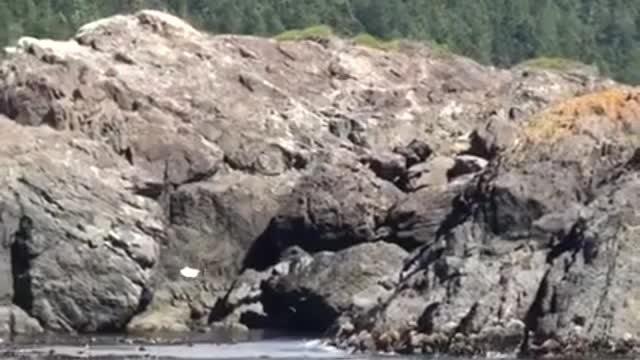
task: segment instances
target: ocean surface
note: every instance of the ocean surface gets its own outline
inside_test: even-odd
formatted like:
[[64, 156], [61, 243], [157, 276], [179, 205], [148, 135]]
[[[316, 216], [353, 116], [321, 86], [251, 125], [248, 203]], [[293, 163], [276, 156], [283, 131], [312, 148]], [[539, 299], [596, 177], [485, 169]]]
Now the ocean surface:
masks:
[[[15, 352], [16, 357], [27, 356], [32, 359], [43, 358], [49, 358], [54, 354], [57, 358], [72, 359], [153, 359], [188, 360], [224, 360], [301, 359], [357, 360], [386, 359], [399, 358], [392, 355], [352, 355], [335, 348], [328, 346], [317, 340], [310, 341], [282, 339], [275, 340], [229, 344], [157, 345], [132, 345], [50, 346], [23, 347]], [[425, 359], [425, 357], [402, 357], [402, 359]], [[445, 357], [438, 357], [438, 359], [452, 359]], [[499, 357], [505, 359], [510, 357]]]

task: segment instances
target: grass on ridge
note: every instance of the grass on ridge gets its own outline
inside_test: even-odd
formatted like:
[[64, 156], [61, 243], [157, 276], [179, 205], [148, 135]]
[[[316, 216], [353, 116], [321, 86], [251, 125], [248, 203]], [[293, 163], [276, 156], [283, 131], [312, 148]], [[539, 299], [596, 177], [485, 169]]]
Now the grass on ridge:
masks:
[[275, 40], [280, 41], [296, 41], [312, 39], [325, 39], [329, 38], [334, 35], [334, 31], [331, 27], [324, 25], [316, 25], [318, 26], [313, 26], [303, 29], [299, 29], [289, 30], [279, 34], [274, 37]]
[[569, 59], [557, 57], [537, 57], [539, 58], [528, 59], [517, 66], [543, 69], [563, 71], [567, 71], [578, 68], [583, 68], [588, 66], [588, 65]]
[[[431, 49], [433, 55], [439, 58], [446, 59], [453, 57], [453, 52], [447, 46], [428, 40], [423, 41], [402, 39], [396, 39], [388, 40], [379, 38], [367, 33], [359, 33], [350, 40], [357, 45], [380, 50], [385, 51], [399, 50], [405, 47], [411, 48], [413, 46], [425, 46]], [[274, 40], [283, 42], [288, 41], [321, 40], [328, 39], [335, 36], [340, 36], [330, 26], [324, 25], [317, 25], [302, 29], [294, 29], [285, 31], [273, 37]]]
[[448, 59], [453, 58], [455, 53], [448, 45], [436, 42], [437, 41], [430, 40], [423, 43], [424, 44], [432, 50], [434, 55], [442, 59]]
[[385, 51], [398, 49], [400, 45], [400, 40], [387, 40], [381, 39], [367, 33], [360, 33], [352, 39], [355, 44], [371, 48]]

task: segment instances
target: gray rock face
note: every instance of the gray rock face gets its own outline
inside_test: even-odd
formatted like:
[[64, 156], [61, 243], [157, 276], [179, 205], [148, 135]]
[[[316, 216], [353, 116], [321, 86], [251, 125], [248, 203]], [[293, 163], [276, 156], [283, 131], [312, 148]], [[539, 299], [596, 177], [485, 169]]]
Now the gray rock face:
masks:
[[[403, 280], [389, 301], [378, 308], [370, 321], [371, 312], [354, 315], [351, 321], [357, 325], [353, 332], [366, 331], [376, 335], [375, 347], [382, 350], [397, 349], [408, 351], [445, 352], [468, 355], [496, 350], [541, 354], [592, 351], [631, 351], [636, 344], [638, 324], [629, 304], [633, 303], [634, 246], [627, 242], [638, 220], [635, 184], [638, 174], [634, 167], [637, 142], [635, 132], [611, 126], [611, 121], [635, 121], [632, 115], [612, 120], [607, 113], [583, 109], [611, 97], [619, 99], [618, 108], [606, 110], [629, 114], [637, 107], [636, 93], [616, 90], [569, 100], [523, 127], [519, 136], [520, 145], [500, 155], [499, 159], [472, 181], [442, 210], [433, 199], [418, 201], [421, 190], [409, 196], [409, 203], [392, 211], [391, 223], [401, 224], [393, 234], [395, 240], [420, 245], [404, 267]], [[559, 126], [550, 122], [573, 122], [575, 127], [568, 131], [545, 128], [545, 137], [536, 137], [540, 126]], [[351, 339], [339, 332], [338, 343], [348, 347]], [[600, 137], [585, 138], [581, 130], [585, 126]], [[575, 112], [566, 119], [560, 109], [571, 106]], [[432, 190], [424, 195], [438, 194]]]
[[126, 192], [127, 182], [122, 176], [129, 165], [98, 143], [75, 139], [70, 134], [58, 133], [46, 128], [25, 128], [2, 118], [1, 123], [3, 139], [0, 151], [3, 171], [1, 176], [2, 190], [0, 197], [4, 210], [2, 232], [8, 234], [13, 278], [13, 301], [49, 328], [64, 331], [74, 330], [89, 331], [119, 329], [137, 312], [145, 289], [159, 254], [153, 234], [163, 229], [158, 205]]
[[[456, 56], [443, 56], [423, 46], [408, 43], [389, 53], [357, 46], [345, 40], [282, 42], [252, 37], [203, 34], [176, 17], [151, 10], [131, 15], [114, 17], [83, 26], [69, 42], [21, 38], [15, 51], [0, 67], [0, 241], [0, 327], [14, 333], [36, 333], [41, 330], [78, 331], [182, 332], [212, 326], [246, 332], [247, 327], [277, 326], [290, 330], [328, 330], [338, 345], [360, 349], [481, 354], [495, 350], [540, 354], [591, 350], [630, 352], [638, 342], [637, 259], [639, 140], [639, 91], [587, 74], [527, 69], [499, 70]], [[183, 278], [179, 271], [187, 265], [201, 271], [196, 279]]]

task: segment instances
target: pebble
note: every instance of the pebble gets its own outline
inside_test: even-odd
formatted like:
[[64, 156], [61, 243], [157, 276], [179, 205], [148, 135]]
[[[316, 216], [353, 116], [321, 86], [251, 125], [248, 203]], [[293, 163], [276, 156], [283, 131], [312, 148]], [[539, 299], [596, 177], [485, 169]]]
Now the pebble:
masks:
[[339, 334], [343, 336], [347, 336], [353, 334], [355, 331], [355, 326], [349, 321], [348, 321], [341, 325], [339, 332]]
[[627, 332], [623, 336], [623, 340], [628, 342], [633, 340], [634, 339], [633, 335]]
[[562, 348], [561, 344], [557, 341], [554, 339], [548, 339], [542, 344], [541, 349], [543, 352], [548, 353], [555, 353], [559, 352]]
[[525, 328], [525, 324], [521, 320], [515, 319], [511, 319], [508, 323], [506, 327], [509, 330], [515, 332], [523, 332]]
[[362, 331], [358, 336], [358, 340], [360, 348], [363, 350], [373, 350], [376, 348], [375, 343], [373, 337], [370, 333], [366, 331]]

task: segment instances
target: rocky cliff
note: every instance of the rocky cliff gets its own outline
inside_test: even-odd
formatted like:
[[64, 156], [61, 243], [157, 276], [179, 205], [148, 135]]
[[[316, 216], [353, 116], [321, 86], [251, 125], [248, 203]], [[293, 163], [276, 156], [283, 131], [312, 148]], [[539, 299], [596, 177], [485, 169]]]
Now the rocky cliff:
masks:
[[[501, 70], [408, 42], [391, 52], [361, 47], [340, 38], [282, 42], [262, 38], [203, 34], [177, 18], [151, 10], [109, 18], [82, 27], [74, 38], [66, 42], [23, 38], [0, 68], [0, 274], [0, 330], [5, 333], [70, 332], [178, 333], [211, 328], [266, 328], [323, 333], [340, 346], [353, 349], [435, 353], [633, 351], [640, 334], [640, 181], [640, 92], [582, 71], [562, 72], [531, 68]], [[186, 265], [202, 270], [199, 277], [187, 280], [178, 273]]]

